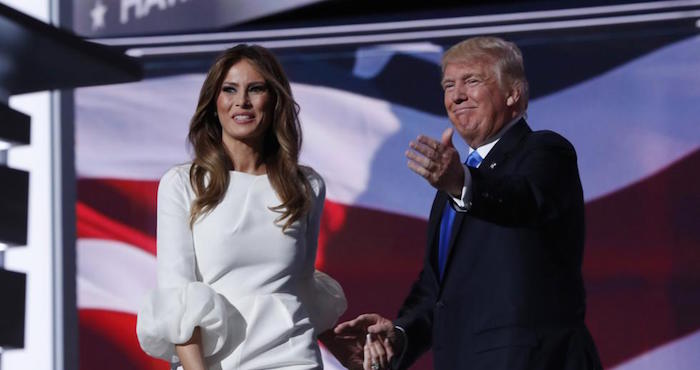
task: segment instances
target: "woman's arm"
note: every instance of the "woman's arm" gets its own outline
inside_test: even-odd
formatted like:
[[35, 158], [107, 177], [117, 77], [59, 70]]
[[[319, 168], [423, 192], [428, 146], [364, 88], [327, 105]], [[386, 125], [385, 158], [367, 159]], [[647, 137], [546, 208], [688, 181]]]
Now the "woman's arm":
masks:
[[[245, 322], [239, 312], [224, 298], [198, 277], [192, 232], [189, 226], [189, 208], [191, 200], [186, 167], [181, 166], [168, 171], [161, 180], [158, 190], [157, 241], [158, 287], [148, 295], [138, 314], [136, 330], [140, 345], [151, 356], [163, 359], [171, 363], [184, 363], [187, 370], [195, 370], [204, 369], [203, 360], [216, 354], [224, 348], [229, 333], [245, 330]], [[181, 352], [188, 359], [180, 359]], [[234, 347], [240, 343], [231, 343]]]
[[182, 344], [176, 344], [175, 346], [176, 352], [180, 360], [184, 370], [206, 370], [206, 368], [202, 351], [202, 344], [200, 327], [199, 326], [194, 329], [193, 334], [189, 341]]

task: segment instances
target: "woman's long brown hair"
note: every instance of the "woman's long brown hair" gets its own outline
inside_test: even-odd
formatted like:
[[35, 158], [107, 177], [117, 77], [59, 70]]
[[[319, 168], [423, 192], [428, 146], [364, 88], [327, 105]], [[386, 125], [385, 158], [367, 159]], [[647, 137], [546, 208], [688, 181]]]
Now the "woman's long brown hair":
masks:
[[302, 141], [301, 129], [298, 117], [299, 108], [292, 96], [290, 84], [280, 64], [271, 52], [260, 46], [239, 45], [227, 50], [218, 57], [210, 69], [202, 86], [196, 110], [191, 120], [188, 139], [194, 150], [194, 157], [189, 176], [196, 198], [192, 205], [190, 215], [190, 227], [202, 216], [218, 205], [224, 197], [230, 181], [229, 170], [234, 167], [223, 146], [221, 125], [216, 115], [216, 103], [224, 79], [230, 68], [239, 61], [245, 59], [263, 76], [271, 94], [270, 104], [274, 104], [271, 122], [264, 136], [262, 159], [265, 164], [269, 181], [281, 200], [281, 204], [270, 209], [281, 214], [276, 221], [283, 224], [283, 232], [293, 223], [303, 217], [310, 209], [311, 186], [297, 163]]

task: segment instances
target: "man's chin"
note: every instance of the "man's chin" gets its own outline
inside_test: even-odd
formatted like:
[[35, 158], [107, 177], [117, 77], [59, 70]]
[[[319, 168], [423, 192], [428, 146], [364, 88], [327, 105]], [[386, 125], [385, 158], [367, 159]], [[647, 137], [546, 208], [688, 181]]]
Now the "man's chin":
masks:
[[459, 124], [460, 125], [453, 125], [455, 129], [455, 130], [463, 140], [464, 140], [468, 143], [475, 139], [477, 135], [476, 129], [476, 125], [473, 125], [473, 127], [471, 127]]
[[468, 145], [473, 148], [472, 143], [476, 142], [476, 138], [473, 136], [468, 136], [460, 134], [461, 139]]

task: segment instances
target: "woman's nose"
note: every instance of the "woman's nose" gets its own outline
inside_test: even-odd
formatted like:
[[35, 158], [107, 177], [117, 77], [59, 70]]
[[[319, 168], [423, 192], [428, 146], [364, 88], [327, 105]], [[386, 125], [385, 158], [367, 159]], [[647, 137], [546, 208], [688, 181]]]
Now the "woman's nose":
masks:
[[249, 98], [245, 92], [239, 94], [235, 97], [234, 104], [239, 107], [246, 107], [250, 105], [250, 101]]

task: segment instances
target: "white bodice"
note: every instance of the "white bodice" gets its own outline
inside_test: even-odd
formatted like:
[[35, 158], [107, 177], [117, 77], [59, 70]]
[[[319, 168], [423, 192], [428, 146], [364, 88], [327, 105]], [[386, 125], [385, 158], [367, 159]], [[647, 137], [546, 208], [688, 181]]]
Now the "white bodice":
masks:
[[315, 255], [315, 242], [307, 244], [308, 224], [307, 220], [296, 223], [284, 233], [274, 222], [280, 214], [269, 209], [281, 203], [271, 186], [266, 175], [255, 176], [239, 172], [231, 171], [229, 190], [220, 204], [207, 215], [196, 222], [193, 228], [194, 249], [198, 268], [203, 281], [234, 299], [250, 295], [285, 293], [296, 294], [299, 281], [304, 275], [303, 267], [313, 266]]

